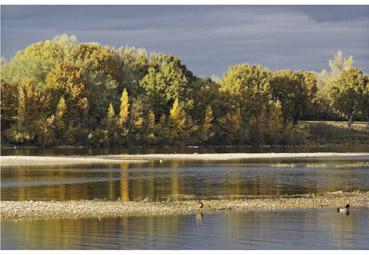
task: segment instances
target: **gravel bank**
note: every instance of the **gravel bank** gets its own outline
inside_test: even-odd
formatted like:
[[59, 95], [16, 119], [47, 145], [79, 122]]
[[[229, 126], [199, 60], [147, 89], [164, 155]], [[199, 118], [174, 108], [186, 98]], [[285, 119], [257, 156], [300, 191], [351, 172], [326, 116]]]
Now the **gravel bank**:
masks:
[[236, 160], [255, 159], [302, 159], [325, 160], [369, 160], [369, 153], [344, 153], [322, 152], [316, 152], [312, 153], [217, 153], [195, 154], [197, 153], [189, 154], [148, 154], [126, 155], [107, 155], [103, 157], [110, 158], [132, 160], [134, 159], [139, 160], [185, 160], [218, 161]]
[[57, 201], [0, 201], [1, 215], [1, 219], [43, 218], [65, 218], [88, 217], [109, 217], [129, 215], [159, 215], [182, 214], [192, 214], [198, 212], [210, 212], [228, 210], [233, 210], [270, 209], [268, 210], [291, 208], [318, 208], [329, 207], [334, 208], [346, 205], [348, 203], [353, 207], [369, 207], [369, 192], [353, 192], [349, 193], [343, 192], [333, 192], [316, 196], [312, 195], [308, 195], [304, 197], [294, 198], [289, 197], [248, 199], [233, 199], [203, 200], [204, 207], [200, 210], [199, 205], [197, 200], [185, 201], [147, 202], [131, 202], [87, 200], [77, 201], [65, 201], [61, 202]]
[[118, 163], [144, 163], [148, 160], [130, 159], [126, 159], [108, 158], [101, 156], [84, 156], [86, 157], [80, 156], [45, 156], [1, 156], [0, 159], [1, 166], [11, 166], [34, 165], [61, 165], [84, 164], [95, 164]]
[[241, 160], [253, 159], [257, 160], [268, 159], [294, 159], [299, 160], [303, 159], [308, 160], [369, 160], [369, 153], [327, 153], [324, 152], [320, 153], [230, 153], [184, 154], [141, 154], [131, 155], [127, 154], [119, 155], [82, 156], [0, 156], [0, 162], [2, 166], [42, 165], [60, 165], [83, 164], [114, 163], [144, 163], [150, 161], [172, 160], [193, 161], [218, 161]]

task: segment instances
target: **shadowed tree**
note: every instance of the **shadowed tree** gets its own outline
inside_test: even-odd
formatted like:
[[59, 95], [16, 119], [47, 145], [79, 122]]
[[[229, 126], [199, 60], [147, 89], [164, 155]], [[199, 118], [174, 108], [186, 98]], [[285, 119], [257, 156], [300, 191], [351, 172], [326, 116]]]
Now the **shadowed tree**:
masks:
[[292, 121], [295, 126], [297, 124], [303, 111], [307, 104], [308, 98], [307, 90], [305, 86], [303, 73], [299, 72], [293, 72], [289, 70], [282, 70], [274, 73], [271, 81], [271, 85], [272, 95], [274, 100], [278, 100], [281, 104], [281, 108], [283, 116], [285, 122]]

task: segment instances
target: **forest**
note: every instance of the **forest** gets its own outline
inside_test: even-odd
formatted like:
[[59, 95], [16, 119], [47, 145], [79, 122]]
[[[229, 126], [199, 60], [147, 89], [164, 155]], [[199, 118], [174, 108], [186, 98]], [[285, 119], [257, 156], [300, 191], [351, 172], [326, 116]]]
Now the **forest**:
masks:
[[283, 70], [274, 71], [262, 66], [242, 63], [228, 68], [221, 78], [197, 77], [174, 55], [147, 51], [143, 49], [127, 47], [117, 49], [95, 43], [79, 43], [75, 36], [61, 35], [53, 39], [35, 43], [18, 52], [11, 60], [1, 59], [1, 134], [2, 144], [15, 145], [28, 145], [44, 147], [62, 146], [111, 147], [139, 145], [145, 146], [154, 145], [297, 145], [303, 143], [303, 133], [296, 127], [301, 120], [346, 120], [348, 130], [355, 120], [366, 121], [369, 129], [369, 76], [356, 66], [352, 56], [345, 56], [340, 50], [329, 62], [329, 69], [320, 72]]

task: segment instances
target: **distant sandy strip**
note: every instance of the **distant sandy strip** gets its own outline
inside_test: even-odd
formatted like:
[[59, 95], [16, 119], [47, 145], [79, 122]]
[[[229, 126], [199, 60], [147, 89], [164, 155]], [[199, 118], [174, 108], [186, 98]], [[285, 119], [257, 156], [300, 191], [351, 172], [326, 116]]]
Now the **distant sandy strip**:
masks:
[[118, 163], [144, 163], [148, 160], [131, 159], [127, 159], [107, 158], [99, 156], [56, 156], [1, 156], [0, 159], [1, 166], [11, 166], [34, 165], [63, 165], [86, 164], [97, 164]]
[[316, 152], [312, 153], [231, 153], [195, 154], [197, 153], [189, 154], [148, 154], [126, 155], [111, 155], [103, 156], [107, 158], [146, 160], [185, 160], [194, 161], [198, 160], [203, 161], [220, 161], [235, 160], [258, 159], [294, 159], [335, 160], [369, 160], [369, 153], [343, 153], [321, 152]]
[[185, 154], [144, 154], [128, 155], [130, 154], [114, 155], [86, 156], [0, 156], [0, 162], [2, 166], [35, 165], [57, 165], [86, 164], [109, 163], [144, 163], [150, 161], [180, 160], [185, 161], [218, 161], [241, 160], [283, 159], [310, 160], [369, 160], [369, 153], [342, 153], [320, 152], [314, 153], [227, 153]]
[[133, 215], [162, 215], [208, 213], [219, 211], [229, 212], [229, 211], [256, 210], [262, 209], [271, 210], [294, 208], [332, 208], [332, 212], [336, 213], [336, 208], [343, 206], [349, 203], [352, 210], [358, 207], [369, 207], [369, 192], [353, 192], [349, 193], [343, 192], [334, 192], [318, 195], [307, 195], [303, 197], [294, 198], [288, 197], [246, 199], [233, 199], [203, 200], [204, 207], [200, 210], [198, 200], [182, 201], [148, 202], [137, 202], [103, 201], [93, 200], [71, 201], [5, 201], [0, 201], [1, 215], [2, 219], [52, 218], [102, 217], [111, 217]]

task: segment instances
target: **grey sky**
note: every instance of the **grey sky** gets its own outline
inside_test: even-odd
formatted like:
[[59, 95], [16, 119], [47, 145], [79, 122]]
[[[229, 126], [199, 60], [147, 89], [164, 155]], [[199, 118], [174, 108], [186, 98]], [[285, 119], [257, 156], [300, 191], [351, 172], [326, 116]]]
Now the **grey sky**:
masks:
[[34, 42], [52, 38], [57, 35], [64, 33], [76, 35], [79, 41], [94, 41], [115, 47], [128, 46], [144, 47], [149, 51], [158, 51], [179, 55], [184, 64], [197, 75], [222, 75], [227, 69], [228, 65], [241, 63], [260, 64], [274, 70], [287, 68], [319, 71], [328, 67], [328, 61], [337, 50], [341, 49], [347, 54], [352, 54], [357, 65], [365, 72], [369, 72], [369, 6], [1, 6], [1, 55], [10, 58], [19, 50]]

